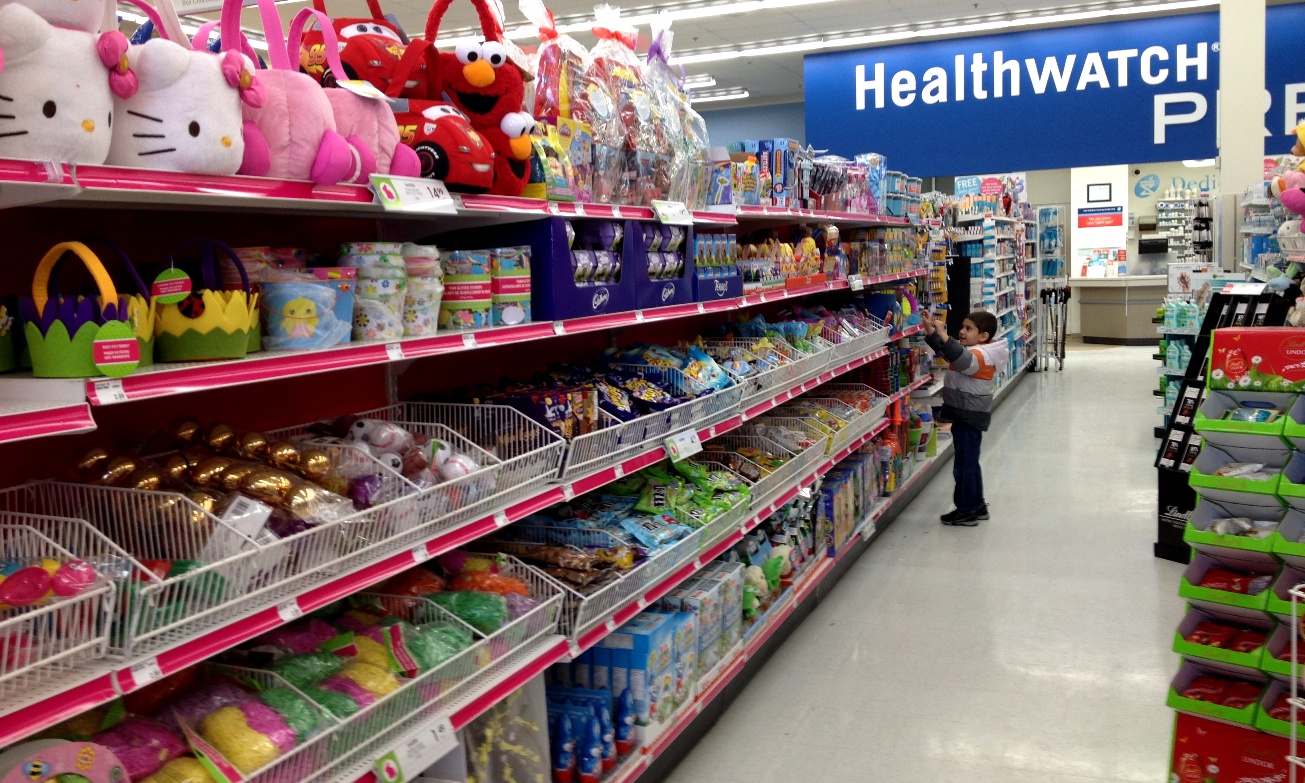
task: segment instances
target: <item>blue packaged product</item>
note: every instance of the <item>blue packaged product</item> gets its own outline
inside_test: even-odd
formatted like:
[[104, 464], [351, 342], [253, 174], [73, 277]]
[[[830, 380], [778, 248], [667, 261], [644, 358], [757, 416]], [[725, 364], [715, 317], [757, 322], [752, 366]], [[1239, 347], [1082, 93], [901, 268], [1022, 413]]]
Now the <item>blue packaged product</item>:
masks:
[[642, 544], [652, 549], [658, 549], [682, 538], [692, 530], [688, 527], [677, 523], [674, 518], [664, 514], [644, 516], [622, 519], [620, 523], [622, 529], [632, 535]]
[[617, 697], [616, 708], [614, 718], [616, 743], [618, 754], [623, 758], [629, 755], [637, 746], [635, 726], [635, 713], [632, 693], [628, 687], [620, 691]]
[[552, 727], [551, 736], [553, 741], [552, 752], [552, 765], [554, 781], [563, 781], [570, 780], [574, 775], [577, 762], [575, 741], [570, 716], [566, 713], [558, 713]]

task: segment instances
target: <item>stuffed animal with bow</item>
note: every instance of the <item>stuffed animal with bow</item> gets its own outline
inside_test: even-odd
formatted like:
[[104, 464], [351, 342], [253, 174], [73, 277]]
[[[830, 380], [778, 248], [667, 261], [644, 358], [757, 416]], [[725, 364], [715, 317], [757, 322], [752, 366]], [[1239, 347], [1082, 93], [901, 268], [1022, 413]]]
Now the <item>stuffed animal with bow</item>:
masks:
[[110, 148], [114, 96], [129, 97], [137, 90], [137, 80], [127, 61], [127, 38], [115, 30], [100, 34], [59, 26], [25, 5], [13, 3], [0, 6], [0, 157], [88, 164], [103, 164]]
[[[489, 141], [495, 152], [495, 180], [491, 194], [521, 196], [529, 179], [530, 133], [534, 120], [523, 112], [527, 72], [513, 60], [514, 50], [505, 40], [502, 24], [486, 0], [472, 0], [478, 14], [484, 39], [480, 42], [459, 44], [452, 53], [429, 50], [432, 63], [429, 69], [433, 99], [445, 101], [457, 107], [469, 118], [471, 125]], [[439, 25], [452, 0], [438, 0], [428, 14], [425, 37], [433, 46], [437, 45]]]
[[[1282, 200], [1284, 206], [1297, 215], [1305, 215], [1305, 172], [1305, 161], [1296, 171], [1289, 172], [1273, 178], [1270, 182], [1270, 188], [1272, 195]], [[1297, 138], [1291, 152], [1294, 156], [1305, 157], [1305, 123], [1295, 127], [1292, 132]]]

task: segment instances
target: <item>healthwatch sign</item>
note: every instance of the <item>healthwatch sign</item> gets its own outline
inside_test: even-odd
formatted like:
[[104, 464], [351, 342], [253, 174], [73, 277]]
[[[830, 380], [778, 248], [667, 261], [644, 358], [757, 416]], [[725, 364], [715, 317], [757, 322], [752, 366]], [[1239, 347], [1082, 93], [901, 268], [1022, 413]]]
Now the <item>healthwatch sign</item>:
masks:
[[[886, 154], [891, 168], [919, 176], [1215, 158], [1219, 49], [1217, 14], [1207, 13], [1032, 31], [812, 55], [805, 57], [806, 133], [811, 146], [848, 156], [869, 150]], [[1300, 41], [1305, 40], [1305, 3], [1267, 8], [1266, 153], [1288, 152], [1293, 142], [1286, 133], [1305, 117], [1305, 57], [1300, 57]]]

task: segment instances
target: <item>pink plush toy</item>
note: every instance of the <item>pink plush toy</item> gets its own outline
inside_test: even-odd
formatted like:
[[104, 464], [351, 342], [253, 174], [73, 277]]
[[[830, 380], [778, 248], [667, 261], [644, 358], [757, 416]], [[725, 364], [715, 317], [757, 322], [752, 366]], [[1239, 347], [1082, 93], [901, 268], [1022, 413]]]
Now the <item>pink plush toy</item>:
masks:
[[14, 3], [0, 6], [0, 139], [0, 157], [101, 165], [107, 156], [110, 144], [114, 94], [125, 99], [136, 93], [137, 79], [127, 63], [127, 39], [117, 30], [99, 34], [54, 25], [26, 5]]
[[[401, 143], [393, 111], [386, 101], [358, 95], [346, 87], [331, 87], [324, 90], [331, 104], [338, 131], [348, 140], [356, 156], [355, 170], [349, 182], [367, 184], [372, 173], [419, 177], [421, 168], [419, 159], [414, 151]], [[333, 73], [344, 73], [339, 57], [339, 48], [333, 22], [323, 13], [312, 8], [304, 8], [294, 17], [290, 30], [285, 62], [297, 61], [303, 35], [309, 21], [315, 18], [322, 30], [327, 62]], [[277, 54], [269, 51], [275, 66]]]
[[1284, 206], [1297, 215], [1305, 215], [1305, 173], [1298, 171], [1292, 171], [1274, 178], [1271, 182], [1270, 188], [1273, 196], [1280, 198]]

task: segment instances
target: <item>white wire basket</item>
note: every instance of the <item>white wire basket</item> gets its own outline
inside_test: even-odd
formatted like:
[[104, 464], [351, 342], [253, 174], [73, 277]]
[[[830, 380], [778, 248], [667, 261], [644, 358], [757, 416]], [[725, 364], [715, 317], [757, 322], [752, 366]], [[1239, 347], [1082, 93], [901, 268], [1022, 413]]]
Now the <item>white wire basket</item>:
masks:
[[796, 399], [775, 410], [786, 417], [795, 415], [820, 421], [830, 432], [830, 450], [837, 451], [851, 441], [853, 426], [858, 417], [856, 410], [840, 400], [829, 398], [810, 396], [805, 396]]
[[[561, 476], [563, 480], [569, 480], [622, 461], [654, 445], [659, 445], [668, 437], [690, 428], [701, 429], [724, 420], [737, 411], [744, 392], [742, 385], [733, 382], [729, 387], [698, 396], [682, 404], [623, 423], [604, 411], [599, 410], [600, 430], [576, 437], [570, 442]], [[617, 364], [612, 367], [619, 372], [635, 375], [644, 375], [678, 394], [694, 394], [701, 388], [677, 369], [628, 364]]]
[[854, 440], [864, 435], [880, 422], [887, 410], [889, 402], [889, 397], [865, 384], [851, 383], [830, 383], [821, 386], [817, 391], [822, 398], [829, 398], [841, 401], [855, 410], [858, 414], [852, 423], [849, 438]]
[[474, 641], [472, 645], [432, 669], [403, 682], [401, 687], [351, 716], [340, 720], [338, 726], [324, 741], [329, 745], [329, 765], [308, 778], [341, 779], [342, 771], [358, 765], [370, 766], [389, 751], [416, 726], [434, 721], [479, 682], [485, 672], [493, 670], [494, 664], [533, 644], [536, 640], [555, 631], [562, 601], [562, 592], [553, 581], [514, 558], [503, 556], [499, 565], [501, 574], [518, 579], [525, 583], [538, 605], [492, 634], [482, 634], [428, 599], [377, 594], [361, 594], [378, 600], [385, 610], [416, 625], [443, 624], [461, 628], [471, 633]]
[[[778, 362], [777, 366], [747, 375], [738, 375], [725, 366], [726, 370], [744, 390], [741, 405], [745, 408], [774, 396], [780, 389], [793, 386], [800, 374], [800, 365], [780, 350], [776, 349], [768, 353], [770, 357]], [[734, 340], [730, 341], [705, 341], [704, 345], [706, 352], [719, 362], [731, 359], [746, 362], [756, 368], [763, 363], [762, 357], [750, 350], [758, 341]]]
[[[42, 481], [0, 492], [0, 509], [83, 520], [126, 553], [112, 561], [116, 607], [108, 654], [116, 658], [137, 657], [159, 651], [289, 594], [307, 580], [321, 580], [320, 565], [339, 557], [342, 541], [337, 523], [329, 522], [285, 538], [256, 540], [236, 527], [250, 514], [228, 514], [226, 519], [219, 519], [182, 494]], [[149, 560], [186, 561], [187, 570], [162, 578], [141, 563]], [[232, 504], [249, 511], [254, 503]], [[88, 557], [69, 547], [78, 557]]]
[[[30, 605], [0, 609], [0, 714], [46, 698], [55, 697], [77, 670], [106, 655], [112, 626], [115, 597], [113, 582], [96, 569], [94, 581], [73, 595], [64, 597], [52, 595]], [[4, 559], [26, 565], [46, 565], [49, 560], [61, 565], [73, 560], [104, 565], [126, 556], [88, 525], [78, 520], [0, 512], [0, 549]]]
[[[737, 453], [740, 448], [754, 448], [766, 453], [785, 459], [784, 463], [752, 484], [750, 506], [751, 512], [757, 512], [797, 483], [799, 479], [808, 474], [823, 453], [823, 448], [815, 447], [795, 452], [778, 442], [756, 434], [731, 434], [714, 438], [710, 445], [719, 446], [735, 454], [732, 458], [745, 460], [753, 465], [761, 473], [761, 466]], [[697, 455], [727, 465], [730, 458], [720, 452], [709, 450]]]
[[868, 354], [887, 341], [888, 329], [883, 323], [873, 316], [849, 316], [836, 319], [826, 318], [820, 335], [823, 339], [833, 345], [833, 363], [840, 364], [848, 362]]
[[796, 411], [777, 409], [761, 416], [750, 423], [745, 433], [762, 435], [778, 442], [797, 453], [804, 453], [815, 450], [821, 455], [827, 455], [836, 451], [834, 444], [835, 431], [818, 420]]

